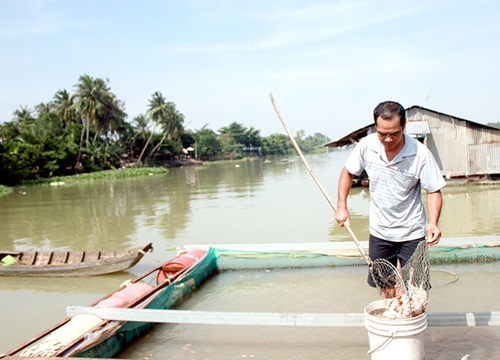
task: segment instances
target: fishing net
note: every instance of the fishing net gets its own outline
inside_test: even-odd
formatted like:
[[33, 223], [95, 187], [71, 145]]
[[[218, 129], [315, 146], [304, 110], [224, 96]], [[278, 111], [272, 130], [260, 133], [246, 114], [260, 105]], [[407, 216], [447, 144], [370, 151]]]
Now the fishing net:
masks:
[[401, 269], [401, 275], [408, 288], [415, 287], [421, 287], [427, 291], [431, 288], [430, 281], [430, 270], [429, 265], [430, 261], [429, 252], [429, 247], [427, 241], [421, 241], [414, 253], [407, 262]]
[[376, 259], [370, 266], [370, 270], [373, 279], [380, 294], [383, 299], [390, 299], [387, 303], [387, 311], [384, 312], [383, 317], [390, 318], [408, 318], [417, 316], [424, 312], [428, 303], [428, 292], [430, 288], [429, 271], [429, 256], [428, 245], [426, 241], [421, 241], [417, 247], [414, 253], [403, 267], [399, 270], [392, 264], [384, 259]]
[[382, 298], [392, 298], [406, 294], [407, 294], [407, 290], [405, 282], [397, 268], [390, 262], [384, 259], [375, 259], [369, 266], [371, 276]]
[[[341, 242], [331, 242], [318, 244], [313, 243], [291, 244], [275, 244], [278, 246], [272, 248], [258, 244], [245, 247], [226, 245], [213, 245], [217, 260], [217, 266], [220, 271], [250, 271], [268, 269], [281, 269], [350, 266], [366, 266], [366, 262], [357, 250], [349, 242], [340, 249]], [[478, 244], [478, 238], [449, 239], [455, 245], [443, 245], [433, 246], [428, 249], [429, 262], [434, 265], [483, 263], [500, 262], [500, 244], [498, 237], [487, 237]], [[192, 245], [185, 248], [200, 248], [202, 245]]]

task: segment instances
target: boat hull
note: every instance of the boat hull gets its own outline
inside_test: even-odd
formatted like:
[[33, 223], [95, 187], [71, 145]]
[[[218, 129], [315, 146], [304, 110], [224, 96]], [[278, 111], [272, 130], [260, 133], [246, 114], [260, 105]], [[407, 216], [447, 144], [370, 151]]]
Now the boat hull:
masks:
[[144, 254], [152, 249], [152, 244], [149, 244], [142, 248], [137, 248], [120, 251], [110, 251], [106, 252], [90, 251], [68, 252], [70, 251], [37, 251], [15, 252], [0, 252], [3, 255], [9, 255], [15, 258], [16, 262], [11, 265], [4, 265], [0, 266], [0, 276], [48, 277], [82, 277], [108, 274], [129, 269], [138, 263], [144, 255]]
[[[179, 281], [176, 281], [166, 287], [150, 304], [145, 307], [147, 309], [159, 309], [161, 310], [170, 309], [179, 303], [190, 293], [217, 270], [216, 254], [210, 249], [204, 259], [191, 271], [188, 276]], [[117, 355], [121, 351], [125, 349], [129, 344], [155, 325], [155, 323], [145, 322], [126, 322], [120, 330], [111, 337], [92, 348], [72, 356], [80, 358], [111, 358]]]

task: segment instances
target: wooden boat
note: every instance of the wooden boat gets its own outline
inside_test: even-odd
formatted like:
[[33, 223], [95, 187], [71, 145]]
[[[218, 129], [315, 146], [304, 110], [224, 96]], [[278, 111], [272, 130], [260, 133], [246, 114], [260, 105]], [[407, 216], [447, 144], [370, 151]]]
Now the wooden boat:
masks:
[[0, 276], [61, 277], [77, 277], [107, 274], [125, 270], [134, 266], [141, 260], [145, 253], [152, 250], [152, 244], [150, 243], [144, 247], [118, 251], [23, 251], [19, 252], [9, 251], [0, 251], [0, 259], [3, 263], [0, 266]]
[[[132, 322], [104, 320], [96, 316], [88, 314], [80, 314], [66, 319], [3, 355], [9, 357], [17, 356], [26, 357], [58, 357], [111, 358], [156, 323], [150, 322]], [[90, 306], [97, 308], [154, 309], [166, 309], [170, 308], [179, 302], [189, 293], [205, 280], [216, 268], [213, 252], [199, 249], [186, 251], [168, 262], [155, 268], [132, 281], [126, 282], [115, 291], [95, 302]]]

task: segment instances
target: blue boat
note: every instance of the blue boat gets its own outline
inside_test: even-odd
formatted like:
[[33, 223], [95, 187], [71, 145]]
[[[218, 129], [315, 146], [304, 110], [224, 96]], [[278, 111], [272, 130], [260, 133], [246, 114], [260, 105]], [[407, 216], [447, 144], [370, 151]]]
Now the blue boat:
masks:
[[[5, 354], [5, 356], [50, 357], [109, 358], [115, 356], [131, 342], [156, 324], [148, 322], [125, 322], [104, 320], [91, 315], [77, 315], [73, 317], [69, 317], [45, 331]], [[183, 298], [195, 289], [216, 270], [215, 252], [210, 250], [193, 250], [185, 251], [175, 258], [128, 283], [91, 305], [97, 307], [113, 307], [143, 309], [169, 309], [181, 302]], [[155, 286], [147, 285], [148, 281], [155, 281]]]

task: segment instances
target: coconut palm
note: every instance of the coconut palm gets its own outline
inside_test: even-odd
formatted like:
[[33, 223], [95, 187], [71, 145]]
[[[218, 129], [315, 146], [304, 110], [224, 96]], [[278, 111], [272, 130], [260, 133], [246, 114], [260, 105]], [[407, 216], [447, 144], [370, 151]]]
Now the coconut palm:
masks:
[[20, 109], [14, 111], [13, 114], [14, 115], [13, 122], [19, 125], [22, 125], [27, 123], [31, 123], [35, 120], [32, 114], [31, 110], [29, 110], [27, 106], [21, 106]]
[[149, 136], [147, 136], [148, 130], [148, 128], [151, 122], [149, 117], [146, 115], [141, 114], [135, 118], [134, 119], [134, 123], [138, 125], [138, 127], [140, 130], [142, 135], [147, 138], [145, 145], [144, 145], [137, 161], [139, 163], [140, 163], [145, 152], [145, 151], [149, 144], [154, 134], [154, 132], [156, 128], [157, 123], [155, 122], [152, 130], [149, 134]]
[[162, 117], [158, 121], [162, 127], [163, 133], [162, 137], [156, 146], [152, 150], [150, 153], [150, 156], [160, 149], [167, 137], [172, 141], [176, 141], [180, 139], [183, 133], [184, 129], [183, 127], [184, 115], [177, 111], [174, 103], [168, 102], [166, 107], [166, 111], [162, 113]]
[[[151, 119], [155, 123], [155, 127], [158, 125], [162, 127], [163, 134], [161, 139], [152, 150], [148, 156], [152, 156], [161, 146], [167, 137], [174, 141], [179, 140], [183, 132], [183, 127], [184, 115], [178, 112], [173, 102], [167, 102], [164, 96], [159, 92], [155, 92], [152, 96], [149, 107], [149, 114]], [[151, 135], [152, 138], [154, 132]]]
[[132, 120], [131, 126], [134, 134], [133, 136], [134, 140], [137, 146], [141, 145], [141, 153], [143, 154], [145, 151], [145, 145], [149, 136], [150, 130], [149, 131], [150, 119], [144, 114], [140, 114]]
[[43, 102], [35, 106], [35, 110], [39, 117], [50, 113], [52, 109], [52, 104], [50, 103], [43, 103]]
[[83, 75], [79, 78], [79, 82], [75, 85], [76, 89], [75, 100], [74, 105], [76, 110], [80, 117], [82, 124], [82, 131], [80, 141], [80, 150], [77, 157], [77, 167], [80, 163], [81, 155], [84, 137], [85, 137], [86, 148], [90, 148], [90, 144], [89, 137], [91, 125], [95, 125], [98, 133], [110, 120], [109, 113], [119, 109], [124, 114], [120, 107], [113, 103], [115, 96], [111, 93], [106, 81], [99, 78], [95, 79], [87, 75]]
[[75, 107], [81, 118], [83, 129], [82, 133], [85, 133], [87, 146], [89, 144], [89, 140], [90, 126], [97, 123], [100, 111], [102, 111], [110, 95], [110, 90], [105, 81], [98, 78], [94, 80], [93, 78], [87, 75], [80, 76], [79, 82], [75, 86], [77, 90], [75, 96], [76, 98]]
[[74, 95], [72, 95], [66, 90], [58, 90], [54, 96], [53, 105], [52, 109], [61, 119], [64, 126], [66, 127], [68, 124], [77, 122], [77, 115], [76, 110], [74, 104]]
[[[154, 92], [149, 102], [149, 108], [146, 116], [153, 122], [153, 128], [144, 146], [138, 159], [139, 164], [140, 163], [146, 149], [155, 133], [157, 126], [163, 123], [164, 118], [168, 117], [169, 108], [166, 101], [161, 92]], [[156, 147], [155, 147], [150, 154], [151, 155]]]

